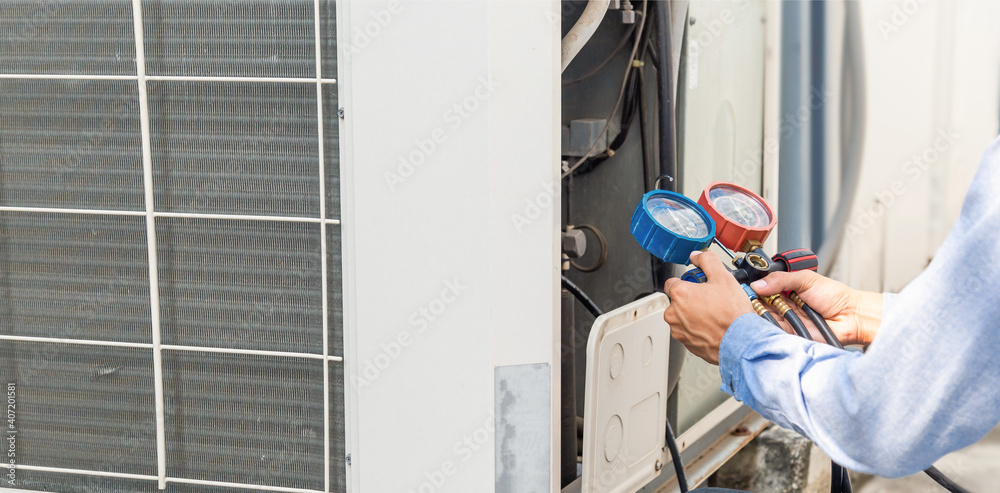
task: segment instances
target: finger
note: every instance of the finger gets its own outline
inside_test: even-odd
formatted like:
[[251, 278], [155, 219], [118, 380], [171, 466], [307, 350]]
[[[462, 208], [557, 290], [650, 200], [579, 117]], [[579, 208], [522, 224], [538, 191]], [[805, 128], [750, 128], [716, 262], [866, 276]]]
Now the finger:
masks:
[[679, 321], [679, 317], [677, 315], [676, 311], [673, 306], [668, 306], [665, 310], [663, 316], [664, 320], [668, 325], [672, 326], [676, 325]]
[[683, 281], [679, 278], [670, 278], [665, 281], [664, 287], [664, 292], [669, 296], [671, 292], [675, 289], [678, 284], [687, 281]]
[[722, 262], [714, 252], [705, 252], [695, 251], [690, 256], [691, 262], [697, 267], [701, 268], [705, 275], [708, 283], [725, 281], [727, 277], [732, 279], [732, 275]]
[[756, 293], [760, 296], [767, 296], [782, 292], [793, 291], [801, 292], [807, 290], [815, 281], [816, 274], [811, 271], [801, 271], [797, 272], [773, 272], [769, 274], [764, 278], [752, 283], [751, 286]]

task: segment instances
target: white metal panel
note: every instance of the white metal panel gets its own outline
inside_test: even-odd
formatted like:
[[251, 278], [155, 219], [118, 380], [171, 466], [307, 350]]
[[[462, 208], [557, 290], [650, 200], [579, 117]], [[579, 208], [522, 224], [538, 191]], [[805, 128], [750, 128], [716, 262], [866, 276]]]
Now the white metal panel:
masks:
[[[778, 138], [764, 139], [765, 113], [765, 68], [776, 60], [765, 56], [766, 31], [774, 26], [776, 36], [780, 36], [780, 14], [766, 2], [728, 2], [694, 1], [689, 7], [684, 71], [678, 85], [682, 87], [678, 110], [683, 132], [682, 155], [682, 192], [696, 198], [705, 186], [714, 181], [733, 181], [759, 193], [766, 190], [769, 199], [776, 199], [776, 186], [763, 189], [765, 163], [771, 164], [777, 155]], [[684, 368], [678, 386], [678, 432], [682, 432], [727, 399], [728, 395], [719, 390], [720, 384], [717, 368], [686, 352]], [[777, 111], [773, 109], [767, 116], [777, 125]], [[776, 172], [768, 175], [769, 183], [777, 184]], [[773, 87], [769, 95], [778, 96]], [[779, 83], [775, 76], [772, 87]]]
[[987, 144], [997, 135], [1000, 76], [1000, 33], [991, 27], [1000, 12], [995, 3], [970, 1], [939, 3], [929, 2], [905, 6], [892, 2], [865, 2], [862, 7], [867, 92], [866, 130], [861, 179], [836, 275], [856, 287], [872, 290], [897, 291], [923, 270], [956, 220], [965, 192]]
[[[342, 136], [346, 354], [350, 480], [354, 491], [491, 491], [494, 484], [494, 366], [541, 362], [558, 369], [557, 244], [559, 191], [557, 174], [558, 70], [558, 5], [554, 2], [354, 2], [341, 6], [340, 41], [342, 53], [340, 102], [345, 111]], [[558, 426], [550, 437], [539, 437], [540, 445], [555, 450]], [[558, 395], [559, 371], [552, 372], [553, 395]], [[553, 401], [548, 418], [555, 422], [558, 403]]]

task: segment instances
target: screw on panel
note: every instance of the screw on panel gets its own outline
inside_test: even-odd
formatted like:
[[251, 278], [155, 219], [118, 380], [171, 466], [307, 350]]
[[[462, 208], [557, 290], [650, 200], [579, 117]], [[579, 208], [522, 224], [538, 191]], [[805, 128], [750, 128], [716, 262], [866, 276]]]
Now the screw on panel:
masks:
[[339, 107], [341, 108], [338, 108], [338, 117], [342, 119], [344, 118], [345, 112], [344, 108], [343, 107]]
[[352, 460], [351, 454], [347, 454], [345, 458], [346, 460], [346, 464], [351, 466]]
[[661, 461], [659, 460], [658, 459], [655, 463], [655, 469], [656, 471], [660, 471], [662, 469], [663, 465]]

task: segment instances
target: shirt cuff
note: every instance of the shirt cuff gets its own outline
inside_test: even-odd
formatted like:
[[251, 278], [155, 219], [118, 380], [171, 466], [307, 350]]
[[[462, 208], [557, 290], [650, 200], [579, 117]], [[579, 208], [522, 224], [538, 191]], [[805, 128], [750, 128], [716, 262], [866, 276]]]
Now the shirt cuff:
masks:
[[893, 303], [898, 296], [898, 293], [892, 293], [884, 292], [882, 295], [882, 320], [885, 321], [886, 320], [886, 316], [889, 312], [891, 304]]
[[754, 313], [747, 313], [737, 318], [730, 326], [724, 335], [719, 347], [719, 368], [721, 380], [721, 390], [732, 395], [742, 402], [749, 393], [743, 380], [742, 365], [742, 358], [747, 349], [758, 339], [774, 333], [784, 334], [784, 331]]

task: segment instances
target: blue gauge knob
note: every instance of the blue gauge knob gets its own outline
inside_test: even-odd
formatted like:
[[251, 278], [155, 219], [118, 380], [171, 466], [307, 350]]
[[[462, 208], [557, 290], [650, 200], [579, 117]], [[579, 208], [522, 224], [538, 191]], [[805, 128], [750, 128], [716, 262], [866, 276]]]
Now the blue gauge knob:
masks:
[[644, 194], [631, 219], [631, 232], [645, 250], [667, 262], [684, 265], [688, 264], [691, 252], [708, 248], [715, 235], [715, 223], [702, 206], [678, 193], [660, 190], [655, 190]]

